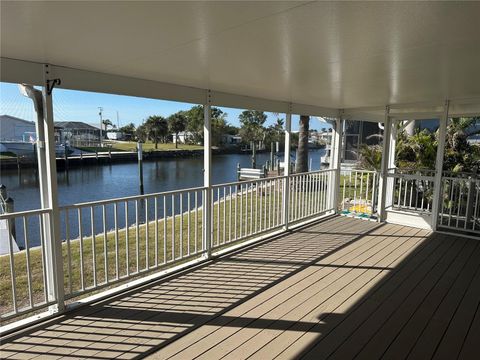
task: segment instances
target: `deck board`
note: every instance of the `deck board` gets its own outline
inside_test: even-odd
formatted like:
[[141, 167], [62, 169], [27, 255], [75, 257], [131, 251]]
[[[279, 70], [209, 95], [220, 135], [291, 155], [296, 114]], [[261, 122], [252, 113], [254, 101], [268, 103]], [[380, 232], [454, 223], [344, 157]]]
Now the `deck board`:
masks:
[[80, 309], [63, 317], [22, 332], [2, 343], [0, 357], [11, 359], [32, 358], [100, 359], [118, 358], [127, 359], [148, 357], [154, 359], [221, 359], [364, 358], [368, 359], [441, 358], [473, 358], [479, 352], [478, 335], [480, 323], [480, 242], [451, 235], [432, 234], [427, 231], [408, 227], [337, 217], [298, 230], [219, 259], [190, 271]]

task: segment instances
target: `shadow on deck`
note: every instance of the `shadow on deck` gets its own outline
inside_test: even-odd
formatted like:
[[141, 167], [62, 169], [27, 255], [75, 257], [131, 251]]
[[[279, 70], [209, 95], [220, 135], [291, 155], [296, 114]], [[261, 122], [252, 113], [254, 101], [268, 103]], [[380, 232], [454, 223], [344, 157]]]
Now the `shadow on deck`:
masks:
[[79, 359], [141, 358], [147, 356], [160, 359], [173, 357], [178, 359], [201, 358], [209, 359], [226, 358], [325, 358], [348, 359], [356, 357], [368, 359], [385, 358], [475, 358], [479, 351], [478, 338], [480, 331], [480, 242], [447, 235], [431, 234], [421, 229], [336, 217], [246, 249], [175, 276], [83, 308], [60, 318], [24, 331], [1, 345], [1, 358], [52, 358]]

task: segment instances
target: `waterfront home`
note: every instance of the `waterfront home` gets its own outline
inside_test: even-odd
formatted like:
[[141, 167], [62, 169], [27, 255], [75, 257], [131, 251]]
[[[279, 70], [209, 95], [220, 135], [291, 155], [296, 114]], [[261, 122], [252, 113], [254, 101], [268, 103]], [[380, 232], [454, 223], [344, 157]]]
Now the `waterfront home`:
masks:
[[83, 122], [77, 121], [58, 121], [60, 122], [55, 122], [55, 126], [60, 129], [59, 134], [61, 144], [62, 143], [69, 143], [70, 146], [95, 146], [100, 143], [100, 129], [97, 127]]
[[[37, 152], [40, 207], [0, 215], [6, 226], [17, 224], [15, 238], [25, 249], [14, 253], [11, 231], [6, 231], [8, 254], [0, 257], [0, 317], [2, 322], [0, 357], [10, 359], [317, 359], [478, 359], [480, 351], [480, 179], [470, 162], [477, 148], [465, 147], [458, 159], [450, 140], [449, 127], [456, 118], [480, 116], [480, 2], [428, 1], [191, 1], [93, 1], [0, 1], [1, 35], [0, 81], [42, 88], [42, 95], [32, 99], [46, 131]], [[198, 186], [159, 192], [116, 193], [103, 200], [72, 202], [59, 197], [58, 182], [68, 182], [68, 172], [57, 176], [53, 130], [61, 89], [132, 96], [202, 105], [204, 146], [201, 168], [189, 182]], [[291, 151], [292, 129], [302, 129], [298, 157], [308, 161], [307, 130], [312, 117], [331, 118], [332, 138], [329, 165], [321, 170], [305, 170], [306, 161], [296, 161], [299, 171], [293, 172], [288, 156], [280, 173], [269, 173], [241, 182], [215, 182], [212, 173], [222, 174], [231, 169], [212, 163], [212, 108], [256, 109], [284, 117], [284, 150]], [[410, 147], [414, 168], [401, 168], [396, 146], [400, 141], [396, 133], [406, 119], [435, 119], [438, 129], [422, 146]], [[361, 125], [382, 136], [376, 155], [380, 169], [343, 166], [344, 151], [356, 152], [368, 133]], [[153, 170], [146, 173], [150, 180], [160, 182], [173, 173], [182, 174], [182, 169], [172, 164], [168, 173]], [[123, 189], [121, 181], [82, 191], [104, 192]], [[443, 171], [454, 162], [462, 165], [462, 172]], [[429, 155], [428, 168], [418, 166], [423, 155]]]

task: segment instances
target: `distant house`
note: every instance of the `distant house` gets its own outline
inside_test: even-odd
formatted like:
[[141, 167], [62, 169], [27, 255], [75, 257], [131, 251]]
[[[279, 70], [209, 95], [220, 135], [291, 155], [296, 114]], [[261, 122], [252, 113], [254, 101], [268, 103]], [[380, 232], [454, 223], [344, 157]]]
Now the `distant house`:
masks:
[[60, 128], [59, 132], [60, 142], [67, 143], [71, 146], [96, 146], [100, 141], [100, 129], [94, 126], [87, 124], [83, 122], [73, 121], [64, 121], [62, 122], [55, 122], [55, 127]]
[[123, 132], [116, 130], [107, 130], [106, 135], [107, 139], [112, 140], [125, 140], [125, 135]]
[[0, 140], [8, 140], [23, 141], [30, 142], [35, 139], [36, 130], [35, 126], [35, 122], [31, 121], [24, 120], [19, 118], [8, 115], [0, 115]]
[[[187, 143], [192, 142], [194, 138], [194, 134], [191, 132], [182, 132], [178, 133], [178, 143]], [[175, 135], [175, 134], [170, 135], [172, 136], [173, 143], [175, 143], [177, 142], [177, 138]]]

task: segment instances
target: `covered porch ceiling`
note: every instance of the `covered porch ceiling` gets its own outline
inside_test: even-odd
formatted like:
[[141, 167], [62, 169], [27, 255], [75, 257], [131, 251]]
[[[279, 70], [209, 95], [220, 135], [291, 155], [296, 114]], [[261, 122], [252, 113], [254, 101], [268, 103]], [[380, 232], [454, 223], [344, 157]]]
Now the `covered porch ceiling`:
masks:
[[[9, 2], [1, 1], [1, 81], [41, 83], [41, 63], [56, 64], [55, 72], [62, 80], [62, 86], [67, 88], [160, 98], [190, 102], [202, 102], [206, 88], [212, 90], [217, 104], [225, 106], [261, 108], [272, 111], [283, 111], [287, 103], [297, 104], [297, 112], [319, 113], [321, 109], [345, 109], [363, 107], [383, 107], [387, 104], [441, 103], [445, 100], [480, 99], [480, 33], [478, 26], [480, 2], [272, 2], [150, 2], [22, 1]], [[251, 99], [265, 99], [260, 104]]]

